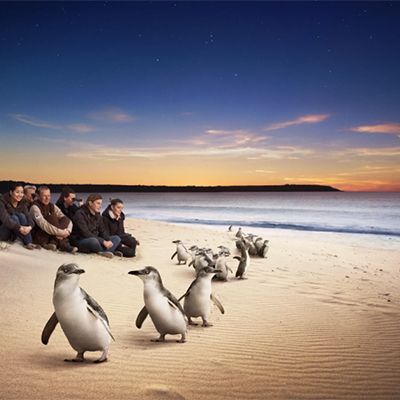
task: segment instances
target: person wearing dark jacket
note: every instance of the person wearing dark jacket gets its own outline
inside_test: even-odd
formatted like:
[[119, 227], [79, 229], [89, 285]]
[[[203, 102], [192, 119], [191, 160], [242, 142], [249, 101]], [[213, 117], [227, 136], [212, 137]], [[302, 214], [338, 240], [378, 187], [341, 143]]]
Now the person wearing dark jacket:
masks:
[[0, 240], [5, 241], [13, 241], [18, 237], [21, 239], [25, 247], [31, 250], [36, 248], [40, 248], [40, 246], [35, 246], [32, 242], [32, 238], [31, 231], [34, 226], [34, 222], [30, 216], [26, 203], [22, 201], [24, 194], [23, 185], [19, 183], [13, 183], [10, 188], [10, 191], [0, 197]]
[[56, 203], [56, 204], [63, 213], [65, 215], [70, 219], [72, 220], [75, 214], [79, 209], [80, 207], [74, 202], [78, 201], [76, 198], [75, 191], [72, 189], [68, 187], [64, 187], [61, 193], [59, 198]]
[[117, 249], [119, 251], [123, 254], [124, 257], [135, 257], [136, 253], [136, 246], [140, 243], [130, 234], [125, 232], [124, 224], [125, 216], [123, 212], [123, 201], [119, 199], [112, 199], [110, 203], [103, 213], [103, 220], [106, 230], [109, 235], [116, 235], [121, 238], [121, 242]]
[[117, 255], [123, 255], [118, 251], [117, 253], [116, 249], [119, 245], [121, 240], [118, 236], [108, 234], [105, 228], [102, 217], [100, 213], [102, 202], [102, 198], [100, 194], [90, 194], [87, 199], [86, 203], [76, 212], [73, 218], [74, 227], [73, 231], [72, 240], [77, 246], [80, 252], [87, 253], [97, 253], [108, 258], [112, 258], [114, 254]]

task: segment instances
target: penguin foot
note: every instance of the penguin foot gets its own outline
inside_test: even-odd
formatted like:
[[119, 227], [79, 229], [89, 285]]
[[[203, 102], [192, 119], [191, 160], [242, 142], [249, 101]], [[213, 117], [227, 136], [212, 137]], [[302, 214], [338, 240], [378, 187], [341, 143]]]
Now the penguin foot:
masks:
[[108, 359], [108, 350], [104, 350], [100, 358], [94, 361], [94, 363], [98, 364], [101, 363], [106, 362]]
[[156, 339], [151, 339], [152, 342], [164, 342], [165, 340], [165, 335], [160, 335], [160, 337]]
[[201, 326], [204, 327], [211, 327], [214, 325], [212, 324], [211, 324], [206, 321], [205, 320]]
[[182, 335], [181, 339], [176, 341], [178, 343], [185, 343], [186, 341], [186, 334], [182, 334]]
[[76, 357], [73, 359], [64, 359], [65, 362], [82, 362], [86, 361], [84, 359], [84, 353], [78, 353]]
[[107, 362], [108, 360], [108, 358], [104, 358], [104, 360], [101, 356], [100, 358], [94, 361], [93, 363], [99, 364], [100, 363]]
[[199, 324], [194, 322], [193, 322], [190, 317], [188, 320], [189, 325], [197, 326]]

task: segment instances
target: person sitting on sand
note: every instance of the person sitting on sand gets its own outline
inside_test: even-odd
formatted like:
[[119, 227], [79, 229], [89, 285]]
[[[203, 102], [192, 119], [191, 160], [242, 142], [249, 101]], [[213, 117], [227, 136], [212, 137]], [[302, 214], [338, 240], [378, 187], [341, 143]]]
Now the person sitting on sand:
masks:
[[75, 203], [80, 201], [76, 199], [75, 191], [71, 188], [67, 187], [64, 187], [61, 193], [59, 198], [56, 203], [56, 204], [60, 209], [63, 213], [65, 215], [72, 220], [75, 214], [79, 209], [79, 205]]
[[118, 199], [112, 199], [107, 207], [102, 214], [104, 223], [106, 230], [109, 235], [116, 235], [121, 238], [121, 242], [117, 249], [119, 251], [123, 254], [124, 257], [135, 257], [136, 253], [136, 247], [140, 243], [130, 234], [125, 232], [124, 224], [125, 216], [123, 209], [124, 205], [122, 200]]
[[68, 239], [72, 230], [72, 221], [62, 213], [60, 209], [55, 204], [51, 203], [51, 196], [50, 189], [46, 186], [40, 186], [38, 189], [38, 197], [33, 203], [30, 210], [30, 214], [35, 223], [35, 227], [33, 230], [33, 243], [41, 245], [44, 249], [55, 251], [57, 248], [63, 251], [71, 253], [76, 253], [78, 249], [70, 244]]
[[73, 238], [74, 244], [76, 244], [80, 252], [87, 253], [97, 253], [108, 258], [112, 258], [114, 254], [120, 256], [123, 254], [116, 250], [122, 240], [117, 235], [108, 235], [104, 225], [102, 217], [100, 213], [102, 202], [102, 196], [99, 194], [90, 194], [87, 199], [85, 204], [76, 212], [73, 218], [74, 225]]
[[22, 201], [24, 194], [23, 185], [19, 183], [12, 183], [10, 187], [10, 191], [0, 197], [0, 241], [14, 241], [18, 236], [22, 241], [24, 247], [30, 250], [37, 248], [32, 242], [32, 238], [31, 231], [34, 225], [33, 221], [29, 214], [27, 204]]
[[32, 185], [25, 185], [23, 189], [24, 196], [22, 200], [24, 202], [25, 202], [29, 211], [36, 197], [36, 190], [37, 190], [36, 186]]

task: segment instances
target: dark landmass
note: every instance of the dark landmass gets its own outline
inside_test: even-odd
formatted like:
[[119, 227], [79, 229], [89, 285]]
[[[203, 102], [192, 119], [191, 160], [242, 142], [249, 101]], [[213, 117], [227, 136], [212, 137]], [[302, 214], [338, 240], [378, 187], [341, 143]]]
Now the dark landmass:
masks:
[[[78, 193], [94, 193], [98, 192], [102, 193], [113, 192], [340, 192], [340, 190], [330, 186], [316, 185], [293, 185], [289, 184], [283, 185], [256, 185], [248, 186], [244, 185], [230, 186], [163, 186], [159, 185], [155, 186], [139, 185], [113, 185], [91, 184], [55, 184], [41, 183], [21, 182], [25, 185], [32, 184], [38, 187], [42, 185], [46, 185], [55, 193], [61, 192], [63, 187], [68, 186], [75, 190]], [[0, 193], [4, 193], [8, 191], [11, 183], [15, 181], [0, 181]]]

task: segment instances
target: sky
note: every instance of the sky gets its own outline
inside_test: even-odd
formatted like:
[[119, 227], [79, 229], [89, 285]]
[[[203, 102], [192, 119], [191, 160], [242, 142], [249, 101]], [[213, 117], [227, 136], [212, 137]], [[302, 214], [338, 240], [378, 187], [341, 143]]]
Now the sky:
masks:
[[0, 179], [53, 183], [96, 183], [162, 185], [229, 185], [322, 184], [352, 191], [400, 191], [400, 2], [175, 2], [0, 2]]

